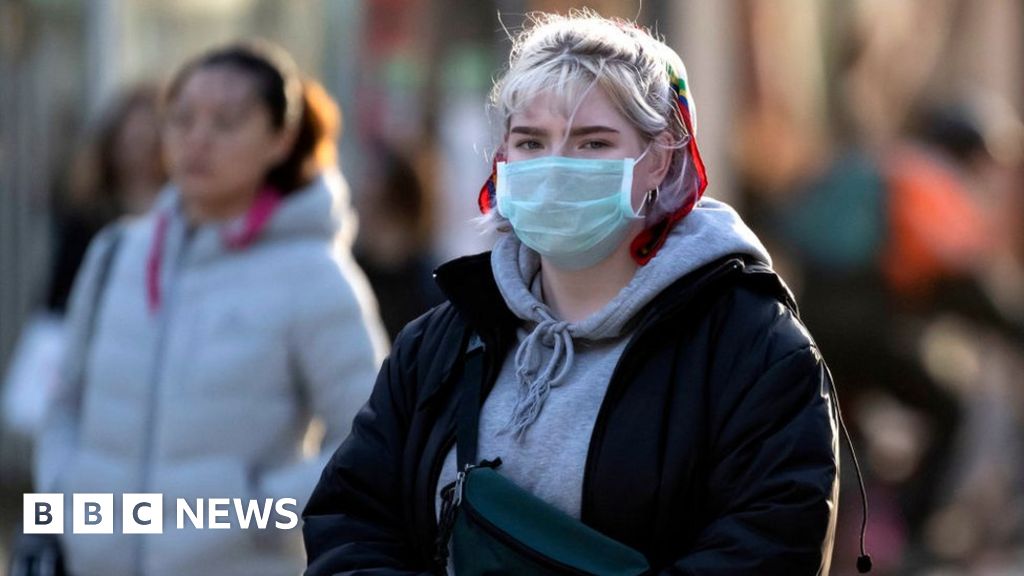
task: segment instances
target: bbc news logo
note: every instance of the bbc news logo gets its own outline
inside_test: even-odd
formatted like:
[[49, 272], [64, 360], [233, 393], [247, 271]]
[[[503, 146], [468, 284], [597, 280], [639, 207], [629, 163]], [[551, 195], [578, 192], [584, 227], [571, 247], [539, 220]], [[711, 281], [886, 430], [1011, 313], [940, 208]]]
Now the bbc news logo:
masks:
[[[183, 530], [188, 525], [195, 529], [230, 529], [234, 527], [231, 521], [233, 515], [239, 529], [266, 529], [272, 524], [277, 529], [288, 530], [298, 526], [297, 500], [291, 498], [252, 500], [236, 498], [202, 498], [191, 501], [179, 497], [175, 504], [176, 529]], [[163, 494], [155, 493], [126, 493], [121, 496], [122, 510], [121, 534], [162, 534], [164, 530]], [[72, 530], [74, 534], [112, 534], [114, 530], [114, 495], [109, 493], [76, 494], [72, 494]], [[23, 530], [25, 534], [63, 534], [65, 528], [64, 493], [32, 493], [23, 495]]]

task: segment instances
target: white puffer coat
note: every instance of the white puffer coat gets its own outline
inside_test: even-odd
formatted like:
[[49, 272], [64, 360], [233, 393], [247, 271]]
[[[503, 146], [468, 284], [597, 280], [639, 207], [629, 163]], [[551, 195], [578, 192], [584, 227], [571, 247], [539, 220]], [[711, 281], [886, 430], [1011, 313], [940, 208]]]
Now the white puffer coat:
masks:
[[[186, 516], [184, 529], [176, 528], [176, 499], [214, 498], [295, 498], [299, 515], [330, 454], [349, 432], [352, 418], [368, 397], [387, 345], [368, 284], [350, 257], [348, 243], [339, 238], [349, 229], [347, 191], [339, 173], [331, 172], [282, 201], [253, 242], [242, 248], [231, 248], [224, 238], [245, 220], [189, 228], [181, 212], [177, 192], [168, 188], [150, 215], [120, 226], [114, 258], [100, 295], [92, 338], [86, 325], [97, 296], [101, 263], [114, 235], [106, 232], [91, 246], [74, 291], [69, 312], [69, 345], [63, 381], [38, 443], [36, 462], [37, 491], [65, 493], [65, 534], [62, 539], [70, 572], [78, 576], [215, 574], [219, 576], [297, 574], [305, 566], [299, 526], [286, 531], [274, 528], [275, 514], [268, 529], [194, 529]], [[163, 493], [163, 535], [122, 535], [121, 493]], [[114, 493], [113, 535], [72, 534], [72, 493]], [[157, 259], [159, 304], [154, 307], [146, 273]], [[153, 248], [161, 217], [166, 222], [160, 251]], [[323, 441], [309, 449], [309, 437], [322, 429]], [[233, 510], [227, 519], [237, 525]]]

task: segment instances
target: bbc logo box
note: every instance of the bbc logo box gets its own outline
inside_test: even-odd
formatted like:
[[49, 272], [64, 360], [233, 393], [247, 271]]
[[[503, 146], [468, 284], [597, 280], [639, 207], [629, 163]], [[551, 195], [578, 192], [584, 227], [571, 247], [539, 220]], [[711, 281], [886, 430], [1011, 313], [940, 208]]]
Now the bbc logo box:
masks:
[[[74, 534], [112, 534], [114, 530], [114, 495], [109, 493], [85, 494], [72, 494], [72, 529]], [[40, 493], [23, 495], [23, 533], [28, 534], [63, 534], [65, 526], [64, 494]], [[128, 534], [159, 534], [163, 532], [163, 499], [161, 494], [126, 494], [122, 495], [122, 513], [121, 532]]]
[[64, 530], [64, 495], [60, 493], [39, 493], [35, 494], [23, 494], [23, 533], [28, 534], [62, 534]]

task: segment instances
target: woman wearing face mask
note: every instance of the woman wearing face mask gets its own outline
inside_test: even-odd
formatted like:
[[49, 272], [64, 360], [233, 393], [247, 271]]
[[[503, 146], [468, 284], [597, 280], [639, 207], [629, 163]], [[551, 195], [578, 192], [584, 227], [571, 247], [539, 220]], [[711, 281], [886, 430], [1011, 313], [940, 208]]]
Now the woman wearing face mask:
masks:
[[[490, 253], [450, 261], [435, 274], [449, 301], [406, 327], [381, 371], [373, 395], [325, 471], [303, 515], [310, 575], [428, 573], [613, 573], [593, 564], [610, 548], [635, 563], [614, 573], [717, 574], [805, 574], [828, 573], [837, 498], [837, 445], [828, 371], [764, 248], [729, 205], [702, 196], [707, 180], [695, 139], [696, 117], [682, 61], [672, 50], [635, 25], [586, 12], [563, 16], [539, 15], [515, 41], [508, 70], [495, 86], [491, 98], [504, 123], [495, 174], [478, 199], [487, 221], [506, 233]], [[489, 502], [471, 483], [485, 467], [500, 475], [503, 497]], [[510, 526], [487, 514], [516, 516]]]
[[[36, 479], [38, 492], [113, 493], [112, 534], [72, 534], [70, 523], [61, 539], [68, 569], [74, 576], [215, 574], [276, 575], [300, 572], [304, 560], [299, 530], [278, 529], [290, 518], [266, 507], [289, 497], [295, 521], [330, 453], [317, 454], [317, 444], [306, 439], [315, 418], [331, 451], [349, 431], [352, 417], [368, 396], [387, 344], [368, 287], [348, 253], [347, 192], [336, 166], [333, 143], [339, 115], [330, 98], [313, 81], [302, 81], [288, 55], [266, 44], [238, 44], [210, 51], [181, 68], [167, 90], [163, 138], [171, 182], [148, 215], [107, 229], [91, 246], [71, 299], [69, 352], [61, 389], [38, 446]], [[124, 493], [163, 494], [162, 534], [125, 534], [121, 504]], [[214, 517], [211, 498], [240, 498], [241, 513], [231, 499]], [[184, 499], [200, 523], [180, 514], [177, 499]], [[151, 521], [150, 508], [136, 516]]]

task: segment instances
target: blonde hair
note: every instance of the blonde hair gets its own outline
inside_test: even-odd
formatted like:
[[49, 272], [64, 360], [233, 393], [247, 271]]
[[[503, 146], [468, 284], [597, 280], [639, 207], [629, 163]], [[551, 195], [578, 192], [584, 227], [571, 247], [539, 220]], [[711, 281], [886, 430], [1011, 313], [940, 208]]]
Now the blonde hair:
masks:
[[[671, 149], [672, 159], [669, 169], [658, 191], [657, 200], [646, 216], [646, 224], [650, 226], [676, 210], [698, 190], [698, 180], [686, 144], [690, 136], [677, 109], [676, 94], [670, 83], [669, 68], [679, 71], [685, 77], [685, 68], [679, 56], [663, 42], [633, 22], [603, 17], [588, 9], [570, 11], [567, 15], [536, 12], [527, 15], [528, 23], [514, 38], [508, 68], [496, 81], [490, 95], [490, 105], [501, 128], [503, 142], [512, 115], [523, 110], [539, 94], [550, 91], [565, 117], [571, 118], [587, 91], [596, 86], [604, 91], [619, 111], [638, 131], [644, 140]], [[494, 210], [480, 220], [487, 226], [506, 232], [510, 225]], [[670, 136], [668, 143], [659, 142], [656, 138], [666, 130]], [[691, 109], [692, 123], [696, 130], [695, 110]]]

